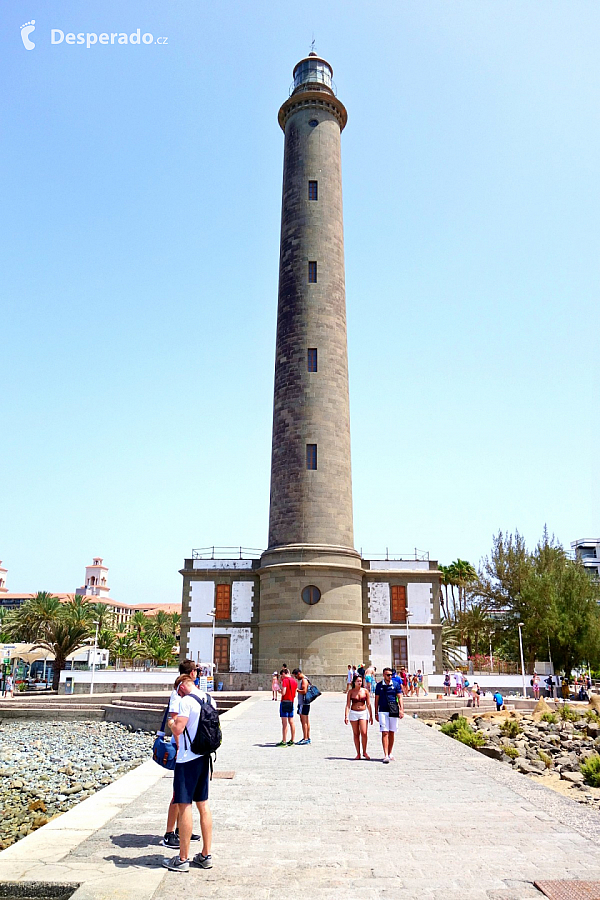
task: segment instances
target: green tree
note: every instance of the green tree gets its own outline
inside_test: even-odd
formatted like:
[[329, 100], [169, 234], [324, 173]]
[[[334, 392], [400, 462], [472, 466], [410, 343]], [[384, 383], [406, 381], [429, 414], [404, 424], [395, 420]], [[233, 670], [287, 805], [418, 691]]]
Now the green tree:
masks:
[[53, 689], [58, 690], [61, 669], [65, 668], [67, 656], [84, 646], [91, 636], [93, 627], [91, 618], [83, 603], [68, 602], [63, 604], [54, 596], [46, 592], [40, 592], [22, 604], [11, 619], [10, 626], [11, 637], [17, 640], [32, 643], [34, 648], [46, 649], [54, 656], [53, 681]]
[[145, 632], [150, 623], [149, 618], [141, 610], [137, 610], [133, 615], [129, 621], [129, 629], [134, 635], [137, 642], [141, 643]]
[[467, 652], [469, 657], [479, 653], [481, 639], [487, 637], [492, 627], [493, 623], [487, 607], [482, 601], [478, 603], [474, 603], [464, 612], [460, 614], [458, 625], [463, 640], [467, 648]]

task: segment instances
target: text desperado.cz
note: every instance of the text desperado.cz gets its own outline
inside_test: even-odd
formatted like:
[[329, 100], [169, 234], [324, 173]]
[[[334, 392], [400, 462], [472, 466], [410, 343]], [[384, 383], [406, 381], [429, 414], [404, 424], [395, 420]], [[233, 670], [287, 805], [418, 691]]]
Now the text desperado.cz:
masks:
[[165, 45], [168, 41], [168, 37], [160, 37], [154, 38], [153, 34], [149, 33], [145, 33], [141, 36], [141, 28], [136, 31], [128, 35], [127, 33], [65, 33], [59, 29], [51, 29], [51, 44], [59, 44], [63, 43], [70, 44], [83, 44], [89, 49], [96, 44], [101, 44], [105, 45], [110, 44], [158, 44]]

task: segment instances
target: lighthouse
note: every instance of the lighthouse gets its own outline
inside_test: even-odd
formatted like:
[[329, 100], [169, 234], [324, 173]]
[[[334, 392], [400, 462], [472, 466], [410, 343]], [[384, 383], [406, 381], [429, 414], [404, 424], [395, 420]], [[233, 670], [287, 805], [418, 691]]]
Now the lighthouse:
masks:
[[276, 664], [288, 658], [301, 658], [311, 671], [334, 672], [344, 670], [347, 658], [362, 658], [362, 579], [360, 555], [354, 550], [352, 498], [341, 165], [341, 135], [347, 121], [347, 111], [333, 89], [333, 69], [327, 61], [312, 53], [294, 67], [292, 93], [279, 109], [278, 120], [284, 134], [284, 159], [272, 443], [269, 532], [268, 548], [261, 558], [261, 584], [260, 656]]
[[294, 66], [292, 90], [279, 109], [278, 122], [284, 136], [282, 205], [274, 379], [268, 547], [262, 552], [236, 547], [194, 549], [180, 572], [183, 577], [181, 655], [214, 665], [224, 684], [233, 689], [263, 688], [284, 662], [317, 677], [322, 690], [343, 687], [349, 663], [371, 662], [380, 671], [388, 665], [431, 673], [441, 669], [440, 572], [426, 551], [394, 556], [386, 552], [366, 560], [354, 549], [340, 138], [348, 120], [346, 108], [335, 93], [332, 66], [313, 52]]

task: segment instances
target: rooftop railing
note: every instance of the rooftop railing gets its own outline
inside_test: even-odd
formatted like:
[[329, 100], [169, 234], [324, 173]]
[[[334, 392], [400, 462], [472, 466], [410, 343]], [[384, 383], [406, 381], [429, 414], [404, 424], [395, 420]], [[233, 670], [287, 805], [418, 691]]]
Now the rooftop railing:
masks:
[[192, 559], [254, 559], [259, 557], [264, 553], [262, 549], [238, 547], [223, 547], [211, 546], [213, 547], [201, 548], [192, 550]]

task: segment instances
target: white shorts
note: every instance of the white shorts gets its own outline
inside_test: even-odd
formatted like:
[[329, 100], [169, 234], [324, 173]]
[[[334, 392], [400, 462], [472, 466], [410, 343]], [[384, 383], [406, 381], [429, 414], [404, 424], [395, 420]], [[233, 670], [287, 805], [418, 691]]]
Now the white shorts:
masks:
[[389, 713], [385, 712], [380, 712], [378, 713], [380, 728], [380, 732], [397, 732], [398, 717], [390, 717]]
[[354, 710], [350, 710], [348, 718], [350, 722], [364, 720], [368, 721], [369, 717], [367, 709], [360, 711]]

